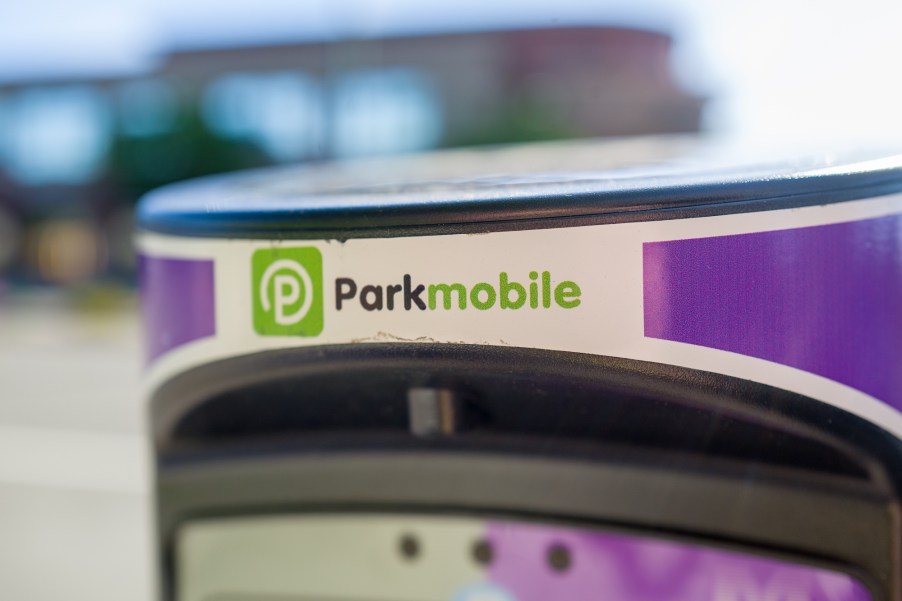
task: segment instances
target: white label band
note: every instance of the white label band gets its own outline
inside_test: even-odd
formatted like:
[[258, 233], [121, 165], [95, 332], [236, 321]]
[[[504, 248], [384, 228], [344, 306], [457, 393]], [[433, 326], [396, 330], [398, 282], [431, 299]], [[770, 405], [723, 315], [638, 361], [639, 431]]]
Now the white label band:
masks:
[[902, 436], [902, 271], [902, 194], [803, 208], [689, 219], [491, 233], [330, 241], [227, 240], [180, 238], [144, 233], [139, 239], [149, 357], [148, 384], [152, 388], [182, 371], [211, 361], [267, 350], [304, 346], [405, 341], [507, 346], [566, 351], [657, 362], [748, 379], [813, 397], [847, 410]]

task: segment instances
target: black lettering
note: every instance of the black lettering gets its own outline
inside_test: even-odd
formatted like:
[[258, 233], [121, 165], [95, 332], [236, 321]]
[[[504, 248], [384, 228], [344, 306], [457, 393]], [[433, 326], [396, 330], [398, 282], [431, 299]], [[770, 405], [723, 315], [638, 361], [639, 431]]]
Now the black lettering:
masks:
[[354, 280], [350, 278], [337, 278], [335, 282], [336, 306], [336, 310], [342, 310], [342, 301], [352, 299], [356, 296], [357, 286]]
[[400, 285], [388, 285], [386, 288], [386, 301], [388, 310], [394, 310], [394, 298], [397, 293], [401, 291], [403, 287]]
[[426, 306], [420, 295], [425, 291], [425, 286], [421, 284], [411, 290], [412, 283], [410, 274], [405, 274], [403, 278], [404, 286], [404, 304], [406, 310], [411, 310], [414, 303], [421, 310], [426, 310]]
[[[367, 285], [361, 289], [360, 300], [362, 307], [368, 311], [378, 310], [382, 310], [383, 306], [383, 291], [381, 286]], [[373, 297], [373, 300], [369, 300], [369, 297]]]

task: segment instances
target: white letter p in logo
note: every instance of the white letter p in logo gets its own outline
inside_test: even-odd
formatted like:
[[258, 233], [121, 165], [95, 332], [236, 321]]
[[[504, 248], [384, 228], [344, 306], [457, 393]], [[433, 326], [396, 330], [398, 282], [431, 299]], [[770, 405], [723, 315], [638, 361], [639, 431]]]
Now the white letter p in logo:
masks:
[[[260, 280], [259, 291], [260, 299], [263, 310], [267, 312], [274, 309], [274, 321], [280, 325], [292, 325], [301, 321], [308, 313], [313, 302], [313, 284], [310, 276], [303, 266], [290, 259], [280, 259], [269, 265]], [[292, 313], [286, 312], [302, 298], [303, 299], [298, 309]], [[272, 282], [272, 303], [269, 294], [271, 280]]]

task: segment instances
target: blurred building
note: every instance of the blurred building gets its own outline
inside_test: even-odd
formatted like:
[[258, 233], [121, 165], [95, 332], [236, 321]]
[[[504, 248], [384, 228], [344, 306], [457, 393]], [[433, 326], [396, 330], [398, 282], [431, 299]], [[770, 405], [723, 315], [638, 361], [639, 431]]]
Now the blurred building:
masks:
[[155, 70], [123, 78], [1, 84], [0, 93], [0, 277], [16, 283], [78, 284], [101, 276], [127, 278], [131, 271], [130, 238], [132, 203], [147, 190], [179, 179], [260, 165], [418, 151], [437, 147], [567, 138], [697, 131], [703, 100], [678, 88], [670, 71], [670, 38], [666, 33], [618, 27], [567, 27], [298, 43], [267, 46], [179, 50], [160, 56]]

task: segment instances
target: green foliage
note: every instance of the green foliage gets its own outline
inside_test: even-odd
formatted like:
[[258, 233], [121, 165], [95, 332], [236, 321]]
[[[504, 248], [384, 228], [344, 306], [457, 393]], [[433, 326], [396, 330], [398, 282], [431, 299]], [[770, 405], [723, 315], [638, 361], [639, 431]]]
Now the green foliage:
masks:
[[514, 102], [509, 105], [493, 113], [479, 122], [479, 125], [457, 136], [450, 137], [446, 142], [445, 146], [466, 146], [516, 143], [567, 139], [579, 137], [578, 133], [564, 123], [560, 116], [536, 103], [522, 102]]
[[175, 181], [246, 168], [266, 165], [270, 163], [265, 154], [253, 142], [225, 138], [209, 130], [197, 111], [183, 111], [173, 128], [163, 133], [144, 136], [128, 136], [121, 134], [116, 137], [111, 147], [108, 166], [111, 178], [132, 202], [148, 191]]

